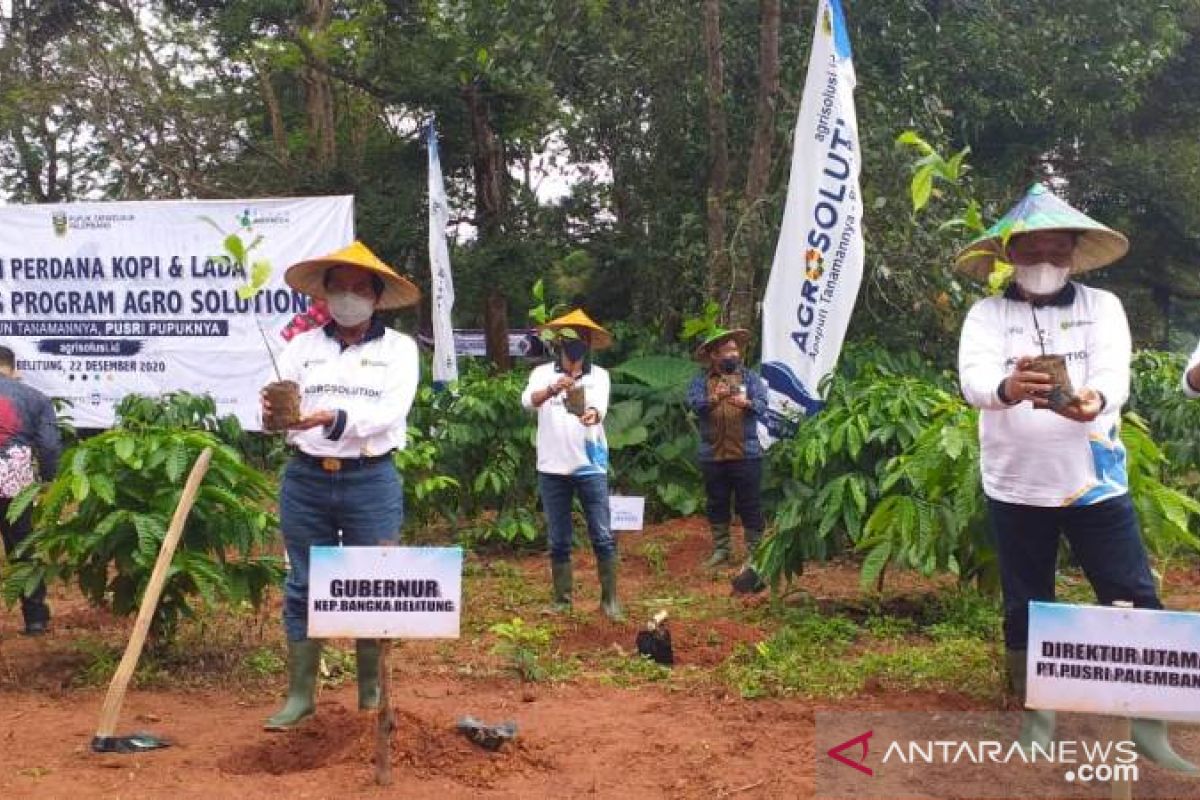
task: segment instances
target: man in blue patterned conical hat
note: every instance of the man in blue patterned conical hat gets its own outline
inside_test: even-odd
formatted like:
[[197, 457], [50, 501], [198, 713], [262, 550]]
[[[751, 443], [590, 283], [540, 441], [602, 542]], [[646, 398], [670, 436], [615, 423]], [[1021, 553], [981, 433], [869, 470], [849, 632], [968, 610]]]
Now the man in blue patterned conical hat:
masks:
[[[1013, 265], [1013, 281], [1001, 295], [983, 298], [970, 309], [962, 330], [959, 353], [960, 384], [966, 400], [979, 409], [980, 464], [990, 524], [996, 544], [1004, 604], [1004, 634], [1009, 670], [1015, 692], [1025, 701], [1029, 602], [1055, 600], [1055, 576], [1060, 536], [1064, 535], [1102, 605], [1125, 601], [1142, 608], [1162, 609], [1129, 492], [1125, 449], [1118, 434], [1122, 408], [1130, 391], [1131, 336], [1122, 303], [1114, 294], [1071, 280], [1081, 273], [1113, 263], [1129, 249], [1125, 237], [1070, 206], [1038, 183], [994, 226], [960, 253], [955, 266], [978, 279], [986, 279], [999, 258]], [[1134, 719], [1131, 736], [1142, 755], [1171, 770], [1195, 773], [1198, 769], [1173, 751], [1162, 720]], [[1054, 711], [1025, 710], [1019, 737], [1024, 748], [1049, 747], [1054, 735]]]
[[1070, 233], [1074, 241], [1069, 267], [1070, 274], [1074, 275], [1111, 264], [1125, 255], [1129, 246], [1125, 236], [1100, 223], [1066, 203], [1041, 183], [1035, 183], [1022, 198], [998, 221], [982, 235], [964, 248], [956, 259], [956, 268], [980, 280], [987, 280], [997, 257], [1008, 262], [1006, 247], [1025, 234], [1041, 231]]

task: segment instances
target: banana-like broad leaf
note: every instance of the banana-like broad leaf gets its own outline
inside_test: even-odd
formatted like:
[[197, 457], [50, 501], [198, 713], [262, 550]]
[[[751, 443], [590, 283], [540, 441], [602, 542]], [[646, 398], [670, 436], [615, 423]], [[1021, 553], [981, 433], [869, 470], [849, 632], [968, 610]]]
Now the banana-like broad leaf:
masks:
[[690, 360], [668, 356], [643, 356], [633, 358], [610, 369], [612, 374], [627, 377], [652, 388], [661, 389], [672, 387], [686, 386], [698, 370], [697, 365]]

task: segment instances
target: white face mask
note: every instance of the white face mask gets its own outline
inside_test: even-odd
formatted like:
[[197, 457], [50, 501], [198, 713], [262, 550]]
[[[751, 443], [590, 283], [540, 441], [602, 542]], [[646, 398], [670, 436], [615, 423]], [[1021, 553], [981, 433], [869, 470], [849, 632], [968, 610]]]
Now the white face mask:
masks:
[[1054, 294], [1064, 287], [1069, 277], [1070, 269], [1063, 267], [1058, 267], [1046, 261], [1035, 265], [1015, 265], [1015, 279], [1018, 285], [1027, 292], [1034, 295], [1049, 295]]
[[361, 324], [370, 318], [374, 310], [375, 304], [373, 300], [356, 294], [345, 292], [331, 293], [327, 296], [327, 302], [331, 315], [339, 325], [352, 328]]

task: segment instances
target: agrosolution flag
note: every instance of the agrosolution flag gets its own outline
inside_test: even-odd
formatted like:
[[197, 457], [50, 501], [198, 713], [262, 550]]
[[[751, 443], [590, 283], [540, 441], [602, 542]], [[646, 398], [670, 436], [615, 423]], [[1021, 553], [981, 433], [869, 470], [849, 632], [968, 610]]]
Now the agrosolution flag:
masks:
[[768, 386], [770, 405], [761, 435], [766, 442], [793, 434], [799, 414], [812, 415], [824, 406], [817, 386], [835, 367], [861, 281], [863, 262], [861, 193], [859, 187], [860, 158], [856, 116], [853, 103], [855, 76], [844, 14], [839, 0], [820, 0], [805, 86], [794, 135], [793, 158], [782, 226], [763, 302], [763, 377]]
[[448, 222], [448, 210], [434, 122], [432, 117], [427, 124], [429, 217], [429, 256], [431, 272], [433, 340], [434, 338], [433, 381], [436, 387], [458, 379], [458, 373], [452, 322], [452, 310], [455, 298], [446, 237]]

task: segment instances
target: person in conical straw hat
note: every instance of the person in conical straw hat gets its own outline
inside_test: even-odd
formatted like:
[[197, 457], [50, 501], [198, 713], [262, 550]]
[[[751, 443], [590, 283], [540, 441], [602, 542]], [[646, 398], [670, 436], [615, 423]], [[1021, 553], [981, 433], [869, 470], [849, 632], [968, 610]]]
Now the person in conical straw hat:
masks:
[[761, 377], [743, 363], [750, 337], [747, 330], [718, 328], [705, 337], [694, 353], [701, 368], [688, 387], [688, 405], [698, 415], [700, 425], [699, 457], [706, 493], [706, 513], [713, 540], [713, 552], [703, 565], [711, 570], [731, 562], [731, 504], [735, 506], [743, 528], [748, 559], [734, 583], [735, 592], [744, 593], [760, 592], [765, 586], [751, 565], [751, 559], [762, 537], [765, 526], [761, 504], [762, 464], [763, 453], [756, 428], [767, 410], [767, 391]]
[[543, 325], [539, 333], [553, 345], [554, 361], [534, 368], [522, 394], [522, 406], [537, 413], [537, 464], [539, 491], [547, 524], [553, 591], [553, 609], [563, 612], [571, 608], [573, 587], [572, 552], [572, 497], [579, 497], [596, 560], [601, 589], [601, 609], [612, 621], [623, 618], [617, 594], [617, 545], [611, 529], [607, 479], [608, 457], [607, 443], [602, 424], [609, 402], [610, 381], [607, 371], [591, 362], [590, 352], [611, 346], [613, 336], [578, 308]]
[[[994, 227], [962, 250], [956, 261], [958, 270], [984, 281], [999, 260], [1011, 264], [1014, 279], [1002, 295], [979, 300], [969, 311], [960, 337], [959, 378], [966, 401], [981, 410], [979, 428], [983, 487], [998, 556], [1004, 603], [1004, 636], [1011, 683], [1023, 702], [1025, 698], [1029, 601], [1053, 601], [1059, 537], [1064, 535], [1101, 603], [1130, 602], [1141, 608], [1162, 609], [1128, 488], [1125, 450], [1119, 435], [1121, 409], [1129, 395], [1131, 338], [1122, 302], [1112, 293], [1089, 287], [1071, 278], [1118, 261], [1129, 248], [1125, 237], [1074, 208], [1037, 183]], [[1143, 755], [1170, 769], [1195, 773], [1196, 767], [1174, 753], [1161, 720], [1134, 719], [1133, 739]], [[1019, 735], [1024, 747], [1049, 746], [1054, 734], [1054, 712], [1026, 710]]]
[[[268, 730], [290, 729], [314, 713], [317, 675], [322, 641], [307, 637], [309, 547], [330, 545], [365, 546], [398, 542], [403, 515], [403, 491], [393, 457], [406, 444], [406, 421], [419, 381], [418, 349], [413, 339], [386, 326], [375, 312], [415, 304], [419, 291], [359, 241], [331, 254], [293, 264], [283, 276], [290, 287], [324, 303], [331, 319], [321, 327], [295, 333], [278, 358], [279, 382], [291, 382], [299, 394], [299, 416], [282, 419], [274, 384], [263, 391], [263, 420], [285, 430], [294, 454], [285, 468], [280, 497], [280, 525], [288, 558], [283, 617], [288, 647], [289, 690], [285, 705], [265, 723]], [[379, 641], [359, 638], [356, 645], [360, 710], [379, 706]]]

